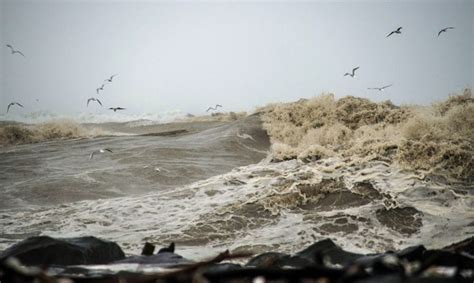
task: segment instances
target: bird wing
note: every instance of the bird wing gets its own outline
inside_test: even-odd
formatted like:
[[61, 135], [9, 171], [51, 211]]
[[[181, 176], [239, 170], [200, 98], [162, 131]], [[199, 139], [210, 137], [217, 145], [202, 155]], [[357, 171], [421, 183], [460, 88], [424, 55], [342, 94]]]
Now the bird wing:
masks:
[[13, 104], [14, 103], [10, 103], [7, 107], [7, 113], [8, 113], [10, 108]]
[[439, 37], [441, 33], [447, 31], [444, 29], [440, 30], [438, 33], [438, 37]]
[[87, 101], [87, 106], [88, 106], [91, 100], [95, 100], [93, 98], [89, 98]]
[[89, 160], [91, 160], [96, 152], [97, 151], [93, 151], [90, 155]]
[[98, 99], [94, 99], [99, 103], [102, 107], [102, 104], [100, 100]]
[[113, 107], [111, 107], [107, 109], [111, 110], [115, 110], [114, 109]]
[[380, 88], [378, 88], [366, 88], [370, 90], [376, 90]]
[[384, 89], [389, 87], [393, 85], [394, 84], [391, 84], [381, 87], [381, 89]]
[[356, 72], [354, 71], [357, 71], [360, 67], [359, 66], [355, 68], [351, 71], [354, 73]]
[[104, 151], [107, 151], [113, 153], [113, 151], [107, 148], [104, 148]]
[[222, 105], [218, 104], [216, 104], [215, 108], [220, 107], [222, 107]]
[[127, 110], [125, 108], [119, 107], [118, 106], [117, 110]]
[[15, 51], [12, 53], [17, 53], [23, 56], [24, 57], [26, 56], [20, 51]]
[[350, 73], [345, 73], [344, 76], [351, 75]]
[[210, 109], [211, 110], [215, 108], [210, 107], [206, 110], [207, 113]]
[[12, 53], [14, 51], [13, 47], [9, 44], [6, 45], [6, 46], [11, 49]]
[[15, 104], [23, 108], [25, 107], [21, 104], [17, 102], [15, 102]]
[[402, 27], [398, 27], [397, 30], [399, 33], [401, 31]]
[[388, 37], [395, 33], [395, 31], [393, 31], [389, 33], [386, 37]]

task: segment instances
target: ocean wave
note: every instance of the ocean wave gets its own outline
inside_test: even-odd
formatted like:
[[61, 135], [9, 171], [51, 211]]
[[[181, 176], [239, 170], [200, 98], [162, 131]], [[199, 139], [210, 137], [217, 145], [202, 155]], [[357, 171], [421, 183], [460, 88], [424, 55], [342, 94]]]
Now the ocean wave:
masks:
[[100, 136], [106, 134], [103, 130], [91, 127], [85, 127], [71, 120], [55, 120], [49, 122], [31, 125], [19, 124], [7, 124], [0, 127], [0, 145], [5, 145], [20, 144], [41, 142], [66, 139], [89, 138]]
[[450, 96], [446, 101], [428, 107], [414, 106], [397, 106], [388, 101], [376, 103], [364, 98], [345, 97], [338, 100], [331, 94], [326, 94], [310, 99], [305, 99], [292, 103], [272, 104], [258, 110], [263, 112], [264, 126], [272, 140], [272, 153], [274, 160], [287, 160], [297, 158], [303, 160], [314, 160], [330, 157], [340, 157], [367, 160], [383, 160], [397, 163], [408, 168], [446, 174], [452, 177], [469, 180], [474, 179], [474, 100], [470, 89], [465, 89], [462, 94]]
[[62, 114], [50, 111], [36, 111], [28, 113], [16, 114], [12, 113], [4, 114], [0, 114], [0, 121], [11, 121], [29, 124], [35, 124], [48, 122], [54, 120], [70, 120], [79, 123], [92, 123], [96, 124], [100, 123], [121, 122], [136, 122], [141, 125], [146, 125], [171, 122], [175, 120], [184, 118], [189, 115], [178, 110], [174, 111], [159, 113], [155, 113], [133, 114], [121, 112], [99, 113], [82, 112], [78, 113]]

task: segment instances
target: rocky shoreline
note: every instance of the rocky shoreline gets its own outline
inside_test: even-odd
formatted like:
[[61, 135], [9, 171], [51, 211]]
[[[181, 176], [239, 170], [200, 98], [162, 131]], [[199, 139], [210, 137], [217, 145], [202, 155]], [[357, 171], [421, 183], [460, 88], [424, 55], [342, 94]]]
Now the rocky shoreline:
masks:
[[359, 254], [344, 250], [329, 239], [319, 241], [294, 254], [288, 254], [277, 252], [268, 252], [257, 255], [245, 252], [233, 253], [226, 251], [209, 260], [196, 261], [179, 256], [179, 248], [172, 243], [155, 253], [155, 246], [149, 243], [145, 244], [141, 255], [126, 256], [118, 244], [93, 237], [67, 238], [53, 238], [46, 236], [27, 238], [0, 253], [0, 282], [182, 282], [408, 282], [474, 282], [474, 236], [440, 249], [427, 249], [422, 245], [408, 247], [402, 250], [375, 254]]

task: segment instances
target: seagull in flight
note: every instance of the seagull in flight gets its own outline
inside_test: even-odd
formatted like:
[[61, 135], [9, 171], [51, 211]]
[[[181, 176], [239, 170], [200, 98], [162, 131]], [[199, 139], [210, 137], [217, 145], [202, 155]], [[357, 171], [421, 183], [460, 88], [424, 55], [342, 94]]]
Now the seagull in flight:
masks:
[[119, 107], [110, 107], [109, 110], [113, 110], [115, 112], [118, 110], [125, 110], [125, 108]]
[[347, 71], [344, 75], [344, 77], [346, 76], [350, 76], [354, 78], [355, 76], [355, 71], [356, 71], [361, 67], [356, 67], [352, 69], [352, 73], [347, 73]]
[[386, 37], [388, 37], [392, 35], [393, 34], [401, 34], [401, 31], [402, 27], [399, 27], [395, 30], [390, 32]]
[[454, 29], [454, 27], [448, 27], [441, 29], [438, 33], [438, 37], [439, 37], [441, 33], [446, 32], [447, 32], [448, 29]]
[[210, 111], [208, 110], [217, 110], [218, 107], [224, 107], [222, 105], [218, 104], [217, 103], [214, 107], [210, 107], [205, 111], [208, 112]]
[[119, 74], [115, 74], [113, 75], [109, 78], [103, 81], [105, 81], [112, 82], [113, 78]]
[[87, 107], [89, 105], [90, 101], [95, 101], [98, 102], [102, 107], [102, 104], [100, 100], [96, 98], [92, 98], [94, 97], [90, 98], [87, 100]]
[[391, 84], [381, 87], [367, 88], [370, 90], [374, 90], [383, 91], [387, 88], [393, 85], [394, 84]]
[[20, 51], [16, 50], [9, 44], [6, 45], [6, 46], [11, 49], [11, 54], [13, 54], [17, 53], [23, 56], [24, 57], [26, 56]]
[[105, 149], [100, 149], [92, 152], [90, 155], [89, 160], [91, 160], [95, 154], [104, 153], [107, 151], [108, 152], [112, 153], [112, 150], [111, 150], [107, 148], [103, 148]]
[[102, 84], [101, 87], [97, 88], [96, 91], [98, 95], [100, 90], [101, 92], [104, 88], [105, 84]]
[[21, 107], [23, 108], [25, 107], [21, 104], [17, 102], [11, 102], [7, 107], [7, 114], [9, 111], [10, 107], [16, 105]]

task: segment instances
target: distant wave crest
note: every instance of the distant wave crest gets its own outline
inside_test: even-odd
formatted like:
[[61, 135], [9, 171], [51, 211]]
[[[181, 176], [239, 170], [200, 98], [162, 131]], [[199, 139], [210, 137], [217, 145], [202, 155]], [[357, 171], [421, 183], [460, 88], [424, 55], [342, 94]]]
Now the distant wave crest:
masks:
[[303, 160], [312, 160], [336, 156], [346, 158], [369, 160], [382, 160], [397, 163], [407, 168], [448, 173], [452, 177], [463, 179], [472, 179], [474, 175], [474, 99], [470, 89], [465, 89], [462, 94], [452, 95], [445, 101], [428, 107], [412, 106], [396, 106], [389, 101], [374, 103], [367, 99], [354, 97], [346, 97], [336, 100], [333, 94], [324, 94], [311, 99], [305, 99], [292, 103], [273, 104], [262, 108], [264, 124], [272, 140], [272, 152], [274, 160], [287, 160], [297, 158]]
[[6, 145], [30, 143], [49, 141], [56, 140], [82, 138], [93, 137], [105, 134], [102, 130], [95, 128], [86, 128], [71, 120], [55, 120], [49, 122], [31, 125], [19, 124], [7, 124], [0, 127], [0, 145]]

